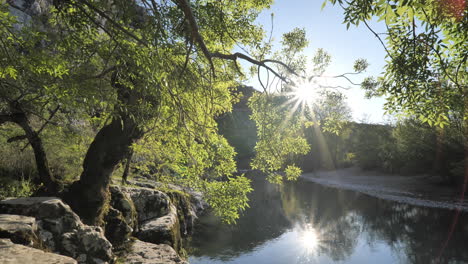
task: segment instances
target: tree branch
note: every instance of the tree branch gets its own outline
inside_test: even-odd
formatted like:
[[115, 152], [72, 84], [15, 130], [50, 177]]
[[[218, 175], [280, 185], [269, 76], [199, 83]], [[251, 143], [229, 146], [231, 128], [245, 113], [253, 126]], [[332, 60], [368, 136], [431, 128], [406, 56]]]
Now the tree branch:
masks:
[[13, 116], [8, 114], [0, 114], [0, 125], [1, 125], [7, 122], [13, 122]]
[[[102, 11], [87, 1], [85, 0], [80, 0], [82, 1], [78, 1], [78, 3], [80, 2], [87, 6], [90, 9], [95, 12], [99, 15], [104, 18], [122, 32], [135, 40], [140, 44], [146, 47], [148, 47], [148, 45], [145, 41], [138, 37], [134, 34], [115, 21]], [[78, 4], [74, 4], [75, 6]]]
[[368, 29], [372, 32], [377, 39], [378, 39], [385, 50], [388, 56], [393, 59], [393, 58], [387, 48], [380, 36], [371, 28], [365, 20], [363, 20], [363, 22]]
[[22, 140], [27, 139], [27, 136], [25, 135], [18, 135], [20, 136], [15, 136], [8, 139], [7, 140], [8, 143], [12, 143], [13, 142]]
[[235, 61], [238, 59], [242, 59], [247, 61], [253, 64], [266, 69], [271, 72], [284, 82], [288, 82], [286, 78], [281, 75], [266, 64], [267, 63], [273, 63], [278, 64], [284, 67], [291, 73], [297, 76], [301, 76], [294, 71], [294, 70], [284, 63], [280, 61], [268, 59], [264, 60], [257, 60], [251, 57], [239, 52], [232, 54], [225, 54], [218, 52], [211, 52], [207, 47], [202, 36], [200, 34], [198, 25], [189, 3], [188, 0], [172, 0], [177, 3], [179, 7], [183, 12], [185, 16], [191, 27], [192, 41], [195, 41], [197, 43], [204, 55], [208, 60], [212, 69], [214, 75], [214, 65], [212, 59], [216, 58]]

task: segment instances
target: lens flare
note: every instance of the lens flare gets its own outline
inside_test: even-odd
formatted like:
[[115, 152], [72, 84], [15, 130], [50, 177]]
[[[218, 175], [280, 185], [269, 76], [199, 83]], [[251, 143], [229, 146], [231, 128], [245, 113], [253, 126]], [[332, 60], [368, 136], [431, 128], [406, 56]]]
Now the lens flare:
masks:
[[303, 83], [295, 88], [293, 92], [292, 92], [294, 96], [294, 99], [302, 103], [309, 105], [312, 103], [315, 98], [315, 93], [316, 93], [312, 86], [305, 83]]
[[317, 232], [312, 228], [311, 228], [304, 231], [303, 232], [300, 239], [302, 246], [309, 251], [312, 251], [316, 249], [319, 243], [319, 238]]

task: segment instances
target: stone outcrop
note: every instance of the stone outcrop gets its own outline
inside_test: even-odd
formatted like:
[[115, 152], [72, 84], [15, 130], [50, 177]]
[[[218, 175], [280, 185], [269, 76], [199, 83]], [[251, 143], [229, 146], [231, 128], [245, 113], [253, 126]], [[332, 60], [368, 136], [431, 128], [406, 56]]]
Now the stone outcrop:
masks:
[[14, 243], [21, 244], [28, 246], [34, 246], [39, 247], [39, 241], [36, 235], [37, 233], [37, 227], [35, 218], [26, 216], [18, 215], [4, 214], [0, 214], [0, 238], [7, 238], [14, 242]]
[[7, 199], [0, 202], [0, 213], [5, 214], [12, 214], [35, 217], [37, 227], [37, 231], [36, 235], [46, 249], [77, 259], [81, 263], [104, 263], [113, 260], [112, 246], [110, 242], [104, 237], [104, 233], [100, 227], [92, 227], [83, 224], [78, 216], [73, 212], [69, 206], [63, 203], [60, 199], [53, 197], [34, 197], [28, 198]]
[[139, 239], [143, 241], [152, 243], [159, 244], [163, 243], [171, 246], [178, 251], [181, 249], [181, 242], [180, 227], [176, 207], [171, 204], [168, 213], [164, 216], [148, 220], [142, 223], [140, 227], [139, 231], [136, 235]]
[[160, 191], [148, 188], [142, 188], [122, 187], [122, 191], [128, 195], [132, 200], [138, 215], [138, 223], [142, 223], [148, 220], [151, 220], [168, 214], [170, 207], [170, 198], [164, 193]]
[[[138, 215], [137, 220], [138, 223], [134, 233], [136, 237], [146, 242], [154, 243], [158, 244], [163, 243], [172, 246], [175, 250], [180, 251], [182, 244], [182, 240], [180, 232], [179, 216], [176, 208], [171, 201], [170, 197], [165, 193], [158, 190], [147, 188], [121, 187], [119, 190], [125, 194], [120, 196], [128, 196], [132, 201]], [[117, 187], [111, 187], [114, 189], [111, 193], [117, 193]]]
[[197, 216], [207, 209], [208, 205], [200, 192], [197, 192], [190, 189], [171, 184], [165, 184], [149, 180], [143, 177], [138, 177], [139, 181], [128, 181], [132, 184], [143, 188], [125, 188], [125, 190], [133, 190], [133, 192], [137, 192], [142, 189], [155, 189], [159, 191], [163, 190], [163, 193], [167, 194], [172, 202], [176, 207], [178, 212], [180, 225], [180, 231], [182, 235], [187, 235], [191, 233]]
[[12, 243], [9, 239], [0, 239], [0, 263], [5, 264], [26, 264], [30, 263], [39, 264], [76, 264], [77, 261], [69, 257], [64, 256], [52, 253], [45, 252], [41, 250], [17, 244]]
[[[12, 255], [10, 259], [0, 253], [0, 263], [76, 263], [85, 264], [112, 263], [114, 259], [113, 250], [127, 252], [132, 235], [140, 239], [131, 243], [130, 250], [124, 263], [140, 263], [144, 264], [157, 263], [186, 263], [177, 253], [184, 254], [182, 236], [190, 234], [197, 214], [206, 207], [206, 203], [201, 199], [201, 195], [193, 192], [189, 193], [180, 187], [163, 185], [153, 182], [151, 183], [164, 191], [150, 188], [110, 186], [111, 197], [110, 206], [106, 212], [104, 230], [99, 227], [85, 225], [69, 206], [56, 197], [12, 198], [0, 201], [0, 239], [3, 239], [4, 247]], [[67, 257], [41, 251], [41, 249], [67, 256]], [[45, 262], [40, 262], [47, 254], [51, 257]], [[37, 261], [31, 261], [38, 254]], [[16, 256], [24, 252], [25, 256]]]
[[154, 244], [140, 241], [136, 240], [131, 244], [129, 254], [125, 257], [124, 263], [129, 264], [187, 264], [187, 262], [181, 259], [173, 248], [165, 244]]

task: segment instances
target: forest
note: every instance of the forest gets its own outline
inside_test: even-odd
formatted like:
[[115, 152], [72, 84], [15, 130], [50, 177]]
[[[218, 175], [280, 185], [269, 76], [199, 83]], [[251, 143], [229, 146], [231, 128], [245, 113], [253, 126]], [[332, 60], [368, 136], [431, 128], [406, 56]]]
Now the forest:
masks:
[[[127, 221], [143, 214], [134, 199], [132, 207], [140, 215], [129, 217], [116, 204], [116, 187], [132, 199], [140, 178], [149, 182], [153, 189], [167, 194], [166, 208], [170, 213], [173, 203], [179, 212], [177, 233], [188, 233], [187, 215], [195, 193], [200, 193], [213, 214], [225, 223], [234, 224], [249, 206], [249, 195], [255, 191], [245, 170], [261, 172], [269, 182], [280, 186], [297, 180], [304, 172], [337, 170], [352, 167], [398, 175], [437, 175], [442, 185], [464, 193], [468, 180], [467, 136], [468, 78], [468, 17], [465, 0], [440, 1], [436, 0], [395, 1], [373, 0], [325, 0], [321, 6], [340, 10], [343, 27], [364, 28], [381, 43], [385, 51], [385, 65], [380, 76], [369, 76], [366, 71], [370, 63], [364, 58], [357, 58], [350, 69], [337, 75], [326, 75], [333, 62], [325, 46], [307, 57], [305, 51], [310, 42], [303, 27], [294, 27], [280, 37], [276, 47], [271, 32], [256, 22], [257, 17], [274, 4], [272, 0], [135, 0], [1, 0], [0, 6], [0, 199], [11, 197], [59, 197], [85, 225], [102, 227], [115, 249], [124, 242], [110, 238], [113, 213], [118, 215], [119, 227], [126, 226], [143, 234], [144, 224], [134, 226]], [[347, 84], [364, 90], [368, 98], [384, 97], [386, 112], [393, 120], [380, 124], [354, 119], [342, 86], [331, 86], [321, 82], [322, 78], [343, 80]], [[170, 244], [184, 258], [183, 246], [171, 228]], [[387, 30], [384, 34], [373, 30], [371, 20], [382, 22]], [[0, 213], [16, 212], [6, 203], [0, 206]], [[71, 253], [62, 253], [84, 263], [94, 263], [89, 258], [83, 261]], [[58, 252], [62, 249], [44, 247], [46, 251]], [[354, 82], [352, 76], [360, 76], [361, 82]], [[133, 237], [132, 232], [127, 232], [124, 237]], [[110, 257], [104, 261], [116, 262]]]

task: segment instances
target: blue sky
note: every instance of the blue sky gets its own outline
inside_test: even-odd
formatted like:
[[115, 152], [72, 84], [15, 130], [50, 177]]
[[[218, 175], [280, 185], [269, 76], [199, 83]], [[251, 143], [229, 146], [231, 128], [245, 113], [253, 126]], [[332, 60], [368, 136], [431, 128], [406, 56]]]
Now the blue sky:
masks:
[[[271, 13], [274, 13], [274, 27], [273, 36], [275, 40], [275, 48], [279, 49], [279, 41], [283, 33], [290, 32], [294, 27], [305, 28], [310, 44], [305, 53], [310, 61], [317, 48], [322, 48], [332, 55], [332, 62], [328, 74], [333, 75], [352, 71], [354, 61], [359, 58], [366, 58], [370, 65], [366, 73], [359, 77], [353, 77], [353, 81], [358, 83], [365, 77], [369, 75], [376, 76], [382, 72], [385, 61], [385, 52], [380, 43], [364, 25], [357, 27], [351, 26], [348, 31], [343, 23], [343, 13], [340, 7], [329, 4], [322, 10], [322, 0], [277, 0], [270, 9], [263, 12], [258, 19], [259, 23], [263, 25], [265, 30], [269, 32], [271, 27]], [[348, 90], [342, 90], [348, 98], [348, 102], [353, 112], [353, 117], [357, 122], [367, 115], [368, 121], [374, 123], [384, 123], [383, 106], [385, 100], [381, 98], [368, 100], [364, 98], [364, 93], [358, 86]], [[384, 32], [383, 24], [371, 23], [372, 28], [378, 32]]]

